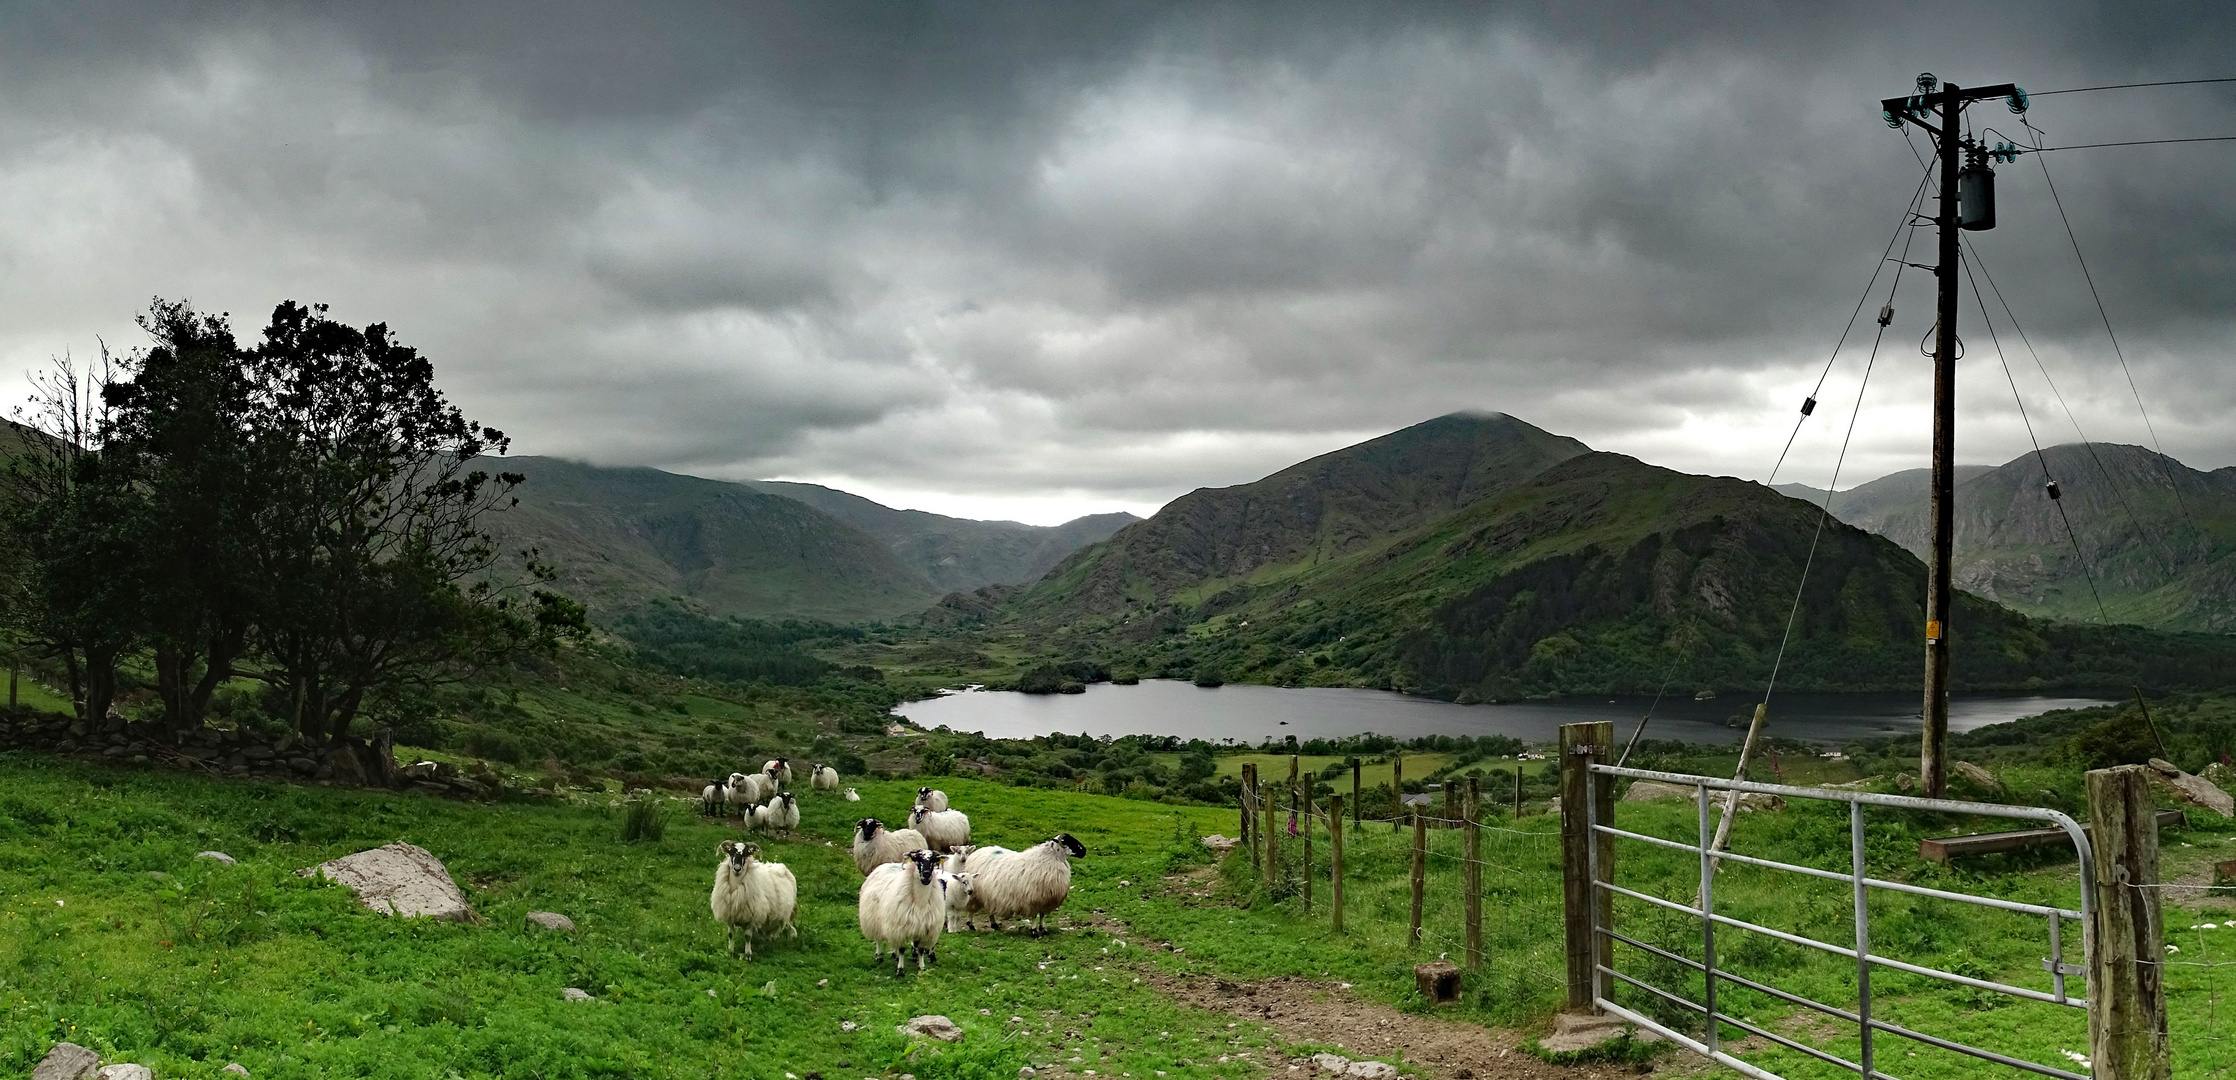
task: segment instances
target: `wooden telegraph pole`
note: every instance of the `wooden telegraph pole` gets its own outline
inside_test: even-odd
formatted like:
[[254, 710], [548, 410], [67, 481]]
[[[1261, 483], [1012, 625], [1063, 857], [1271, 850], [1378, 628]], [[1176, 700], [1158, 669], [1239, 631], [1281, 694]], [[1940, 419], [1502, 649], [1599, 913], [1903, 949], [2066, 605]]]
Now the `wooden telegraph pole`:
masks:
[[[1950, 84], [1938, 85], [1932, 74], [1920, 74], [1915, 95], [1883, 100], [1883, 115], [1892, 128], [1912, 123], [1926, 132], [1935, 146], [1939, 178], [1937, 293], [1934, 368], [1933, 424], [1929, 497], [1931, 546], [1925, 617], [1925, 658], [1920, 769], [1922, 794], [1939, 799], [1946, 796], [1951, 616], [1954, 594], [1951, 577], [1954, 509], [1954, 426], [1961, 229], [1980, 230], [1994, 227], [1992, 172], [1986, 165], [1987, 150], [1963, 134], [1962, 112], [1967, 105], [1985, 99], [2006, 98], [2013, 113], [2026, 110], [2025, 92], [2009, 83], [1966, 89]], [[1970, 165], [1960, 169], [1960, 156], [1970, 154]]]

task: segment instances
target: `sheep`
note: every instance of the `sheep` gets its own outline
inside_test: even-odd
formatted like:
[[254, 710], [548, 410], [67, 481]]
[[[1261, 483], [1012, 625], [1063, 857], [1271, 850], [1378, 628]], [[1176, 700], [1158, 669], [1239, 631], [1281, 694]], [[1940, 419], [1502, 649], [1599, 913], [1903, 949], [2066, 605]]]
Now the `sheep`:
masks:
[[[966, 844], [958, 846], [941, 860], [941, 872], [954, 877], [970, 877], [974, 884], [966, 891], [961, 909], [964, 914], [964, 927], [975, 931], [975, 916], [985, 910], [982, 901], [977, 897], [975, 883], [976, 876], [975, 868], [1014, 852], [1009, 849], [994, 845], [979, 847]], [[951, 914], [948, 930], [953, 931]], [[955, 907], [952, 894], [949, 905]], [[966, 865], [974, 869], [965, 871]]]
[[928, 847], [921, 833], [913, 829], [889, 830], [876, 818], [863, 818], [857, 822], [856, 839], [852, 847], [853, 856], [861, 872], [867, 875], [877, 866], [905, 861], [908, 852]]
[[763, 774], [732, 773], [729, 781], [727, 799], [731, 806], [737, 808], [741, 815], [749, 814], [751, 808], [762, 804], [775, 793], [774, 788]]
[[958, 914], [964, 919], [965, 926], [969, 928], [973, 901], [973, 883], [976, 876], [974, 872], [953, 873], [941, 868], [937, 875], [942, 891], [947, 912], [945, 919], [944, 932], [955, 933]]
[[856, 789], [850, 787], [843, 790], [843, 796], [846, 802], [858, 802], [862, 799]]
[[938, 813], [949, 810], [948, 798], [945, 792], [928, 787], [919, 787], [914, 807], [928, 809]]
[[797, 885], [793, 873], [783, 864], [759, 862], [759, 845], [725, 840], [718, 846], [723, 858], [717, 868], [710, 904], [713, 917], [730, 928], [730, 953], [742, 953], [749, 962], [753, 955], [752, 945], [754, 936], [773, 936], [779, 929], [796, 938]]
[[762, 806], [750, 808], [746, 819], [749, 827], [763, 830], [788, 832], [797, 828], [800, 818], [795, 795], [788, 792], [777, 795]]
[[836, 769], [827, 765], [815, 767], [811, 770], [812, 786], [815, 790], [827, 791], [836, 790], [839, 782], [839, 775]]
[[723, 779], [716, 779], [704, 787], [702, 794], [701, 813], [708, 816], [713, 816], [722, 812], [727, 803], [728, 783]]
[[774, 789], [780, 790], [789, 786], [793, 778], [793, 774], [788, 762], [788, 758], [778, 757], [765, 762], [761, 773]]
[[929, 959], [936, 959], [936, 947], [947, 917], [947, 906], [936, 876], [937, 853], [921, 849], [907, 852], [902, 862], [879, 865], [865, 878], [858, 896], [858, 926], [876, 948], [873, 962], [881, 961], [884, 949], [889, 946], [895, 951], [897, 977], [905, 972], [904, 946], [915, 953], [921, 973]]
[[973, 889], [974, 903], [985, 910], [994, 929], [999, 930], [999, 918], [1036, 919], [1035, 937], [1045, 932], [1045, 914], [1061, 906], [1068, 893], [1071, 875], [1069, 859], [1086, 855], [1085, 846], [1068, 834], [1059, 833], [1052, 839], [1019, 852], [1005, 852], [992, 856], [985, 848], [971, 852], [966, 864], [976, 873]]
[[935, 812], [924, 808], [919, 808], [911, 812], [909, 826], [924, 836], [928, 846], [935, 850], [946, 851], [957, 845], [968, 843], [970, 838], [970, 821], [962, 811]]

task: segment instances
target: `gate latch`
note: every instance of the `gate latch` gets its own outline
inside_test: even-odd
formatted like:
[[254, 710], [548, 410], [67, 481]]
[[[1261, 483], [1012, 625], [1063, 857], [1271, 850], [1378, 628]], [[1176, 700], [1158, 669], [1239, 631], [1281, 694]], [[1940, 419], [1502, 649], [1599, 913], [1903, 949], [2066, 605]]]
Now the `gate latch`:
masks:
[[2086, 969], [2083, 965], [2051, 960], [2043, 957], [2041, 963], [2044, 970], [2052, 973], [2073, 976], [2086, 975]]

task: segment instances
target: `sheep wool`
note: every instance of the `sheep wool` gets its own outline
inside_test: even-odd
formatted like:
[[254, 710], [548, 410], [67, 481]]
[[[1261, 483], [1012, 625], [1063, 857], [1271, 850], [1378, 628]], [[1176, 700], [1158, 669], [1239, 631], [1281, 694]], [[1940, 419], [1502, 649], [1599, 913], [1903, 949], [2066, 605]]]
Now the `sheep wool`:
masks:
[[905, 973], [905, 949], [915, 954], [920, 973], [929, 959], [936, 959], [936, 947], [948, 916], [948, 906], [937, 876], [937, 854], [921, 849], [908, 852], [902, 862], [876, 866], [865, 879], [858, 895], [858, 926], [875, 947], [875, 958], [881, 960], [885, 948], [892, 947], [896, 958], [895, 976]]
[[910, 814], [910, 827], [925, 836], [926, 845], [937, 851], [946, 851], [958, 845], [967, 844], [970, 838], [970, 821], [963, 812], [953, 810], [938, 812], [919, 807]]
[[789, 786], [794, 777], [787, 758], [779, 757], [766, 762], [763, 767], [762, 774], [774, 789], [780, 789]]
[[718, 779], [703, 788], [701, 808], [702, 814], [711, 816], [721, 813], [727, 804], [728, 786], [727, 781]]
[[947, 911], [944, 932], [955, 933], [957, 920], [961, 918], [966, 928], [973, 928], [971, 924], [973, 883], [976, 875], [970, 872], [953, 873], [941, 868], [937, 875]]
[[866, 875], [878, 866], [906, 861], [909, 852], [928, 847], [922, 834], [914, 829], [888, 830], [876, 818], [864, 818], [857, 822], [855, 842], [852, 847], [853, 856], [860, 871]]
[[747, 820], [749, 826], [756, 829], [788, 832], [797, 828], [800, 816], [795, 795], [788, 792], [777, 795], [762, 806], [751, 808]]
[[1067, 896], [1071, 878], [1070, 859], [1086, 855], [1085, 846], [1068, 834], [1061, 833], [1049, 840], [1019, 852], [1005, 852], [990, 856], [987, 848], [973, 851], [965, 862], [976, 875], [973, 890], [974, 902], [985, 911], [993, 928], [999, 931], [1001, 918], [1036, 919], [1035, 936], [1045, 931], [1045, 915], [1061, 906]]
[[723, 859], [718, 865], [710, 903], [713, 916], [730, 929], [730, 952], [752, 959], [755, 936], [773, 937], [779, 929], [796, 938], [797, 885], [793, 873], [782, 864], [760, 862], [758, 845], [726, 840], [719, 846]]
[[938, 813], [949, 810], [948, 796], [942, 791], [927, 787], [919, 787], [914, 808], [928, 809]]
[[850, 787], [844, 790], [843, 795], [845, 801], [852, 802], [858, 802], [862, 799], [856, 789]]
[[835, 768], [826, 765], [814, 768], [811, 773], [812, 777], [812, 785], [815, 790], [824, 791], [836, 790], [839, 782], [839, 775]]
[[728, 803], [742, 814], [749, 814], [751, 809], [766, 802], [767, 798], [775, 793], [774, 787], [763, 774], [732, 773], [729, 781], [727, 797]]

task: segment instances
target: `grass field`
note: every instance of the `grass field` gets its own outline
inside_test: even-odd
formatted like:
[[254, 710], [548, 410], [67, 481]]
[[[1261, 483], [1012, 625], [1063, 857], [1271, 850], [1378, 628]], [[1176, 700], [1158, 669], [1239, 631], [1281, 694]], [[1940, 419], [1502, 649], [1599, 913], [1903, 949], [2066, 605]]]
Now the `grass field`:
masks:
[[[69, 1039], [176, 1077], [212, 1077], [230, 1060], [261, 1077], [744, 1077], [896, 1075], [1011, 1078], [1026, 1063], [1168, 1078], [1286, 1076], [1285, 1056], [1333, 1044], [1293, 1043], [1249, 1019], [1190, 1006], [1154, 988], [1159, 974], [1210, 974], [1235, 981], [1285, 975], [1351, 983], [1368, 999], [1419, 1012], [1410, 966], [1439, 954], [1462, 956], [1460, 833], [1432, 830], [1423, 942], [1406, 942], [1408, 833], [1372, 825], [1348, 835], [1347, 933], [1327, 932], [1326, 834], [1315, 837], [1314, 911], [1303, 913], [1296, 838], [1283, 838], [1288, 874], [1268, 893], [1242, 855], [1210, 870], [1195, 837], [1233, 829], [1233, 812], [941, 778], [981, 840], [1020, 847], [1063, 829], [1085, 842], [1064, 929], [1043, 939], [983, 932], [947, 938], [932, 972], [898, 979], [872, 960], [853, 923], [857, 875], [841, 843], [856, 816], [900, 817], [916, 781], [859, 782], [863, 803], [804, 797], [802, 836], [767, 844], [801, 878], [801, 935], [736, 961], [705, 909], [717, 841], [738, 833], [678, 809], [661, 841], [628, 845], [604, 796], [483, 805], [409, 795], [217, 781], [0, 756], [0, 1073], [23, 1075], [53, 1041]], [[1451, 1016], [1489, 1023], [1539, 1026], [1562, 999], [1558, 819], [1492, 817], [1484, 834], [1486, 963]], [[2041, 929], [2029, 920], [1890, 895], [1874, 900], [1875, 938], [1889, 955], [2029, 985], [2043, 984]], [[1883, 973], [1875, 979], [1879, 1015], [2055, 1063], [2087, 1045], [2082, 1014]], [[486, 920], [474, 926], [390, 919], [360, 910], [344, 890], [296, 878], [294, 868], [399, 839], [442, 856]], [[1915, 838], [1958, 823], [1907, 821], [1874, 816], [1870, 852], [1875, 872], [2016, 898], [2072, 902], [2072, 865], [2002, 859], [1955, 871], [1919, 865]], [[1719, 882], [1719, 911], [1836, 941], [1846, 929], [1840, 884], [1816, 889], [1735, 865]], [[2222, 966], [2168, 967], [2179, 1075], [2216, 1075], [2236, 1062], [2214, 1027], [2218, 1001], [2236, 989]], [[1840, 808], [1805, 804], [1741, 818], [1736, 850], [1830, 867], [1847, 846]], [[1744, 973], [1837, 1004], [1853, 1003], [1853, 963], [1731, 932], [1722, 959]], [[1653, 894], [1689, 899], [1695, 869], [1685, 855], [1625, 846], [1617, 881]], [[1727, 989], [1726, 1005], [1772, 1029], [1851, 1054], [1855, 1038], [1777, 1002]], [[2194, 873], [2229, 852], [2236, 829], [2214, 822], [2167, 834], [2167, 878]], [[2220, 912], [2175, 904], [2166, 918], [2186, 963], [2236, 960], [2217, 940]], [[1617, 927], [1686, 956], [1697, 953], [1697, 922], [1624, 902]], [[1978, 1076], [1968, 1061], [1883, 1039], [1881, 1061], [1905, 1078]], [[948, 1014], [970, 1033], [958, 1047], [910, 1051], [892, 1027], [918, 1013]], [[1656, 835], [1690, 836], [1688, 804], [1623, 804], [1621, 823]], [[1837, 1075], [1798, 1054], [1755, 1047], [1748, 1058], [1795, 1077]], [[526, 930], [527, 910], [557, 910], [579, 923], [570, 937]], [[1650, 967], [1633, 951], [1619, 965], [1676, 988], [1687, 973]], [[192, 858], [205, 848], [231, 852], [239, 867]], [[560, 1001], [569, 985], [594, 993], [593, 1004]]]

